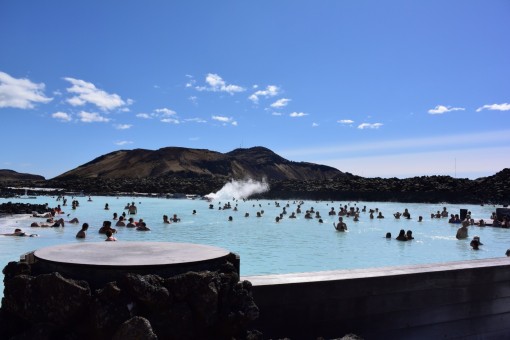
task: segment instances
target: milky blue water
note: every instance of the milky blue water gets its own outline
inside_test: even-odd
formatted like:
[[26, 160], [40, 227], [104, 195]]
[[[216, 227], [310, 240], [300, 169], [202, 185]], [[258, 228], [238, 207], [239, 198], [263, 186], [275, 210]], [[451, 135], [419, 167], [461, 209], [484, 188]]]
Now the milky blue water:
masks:
[[[63, 207], [65, 221], [77, 217], [80, 221], [79, 225], [66, 223], [65, 228], [31, 228], [30, 223], [45, 221], [26, 214], [0, 218], [0, 233], [8, 233], [19, 227], [28, 233], [38, 234], [38, 237], [18, 237], [0, 236], [0, 268], [4, 267], [8, 262], [18, 260], [20, 255], [26, 252], [55, 244], [102, 241], [105, 237], [97, 232], [104, 220], [112, 220], [113, 213], [122, 214], [127, 203], [134, 201], [138, 208], [137, 219], [142, 218], [152, 230], [147, 233], [124, 227], [117, 227], [117, 242], [146, 241], [186, 242], [218, 246], [239, 254], [241, 259], [241, 276], [254, 275], [403, 265], [410, 264], [433, 263], [485, 258], [502, 257], [510, 246], [510, 229], [470, 226], [468, 240], [457, 240], [455, 236], [458, 225], [447, 224], [447, 218], [431, 219], [430, 214], [446, 207], [450, 213], [458, 214], [461, 208], [469, 209], [475, 219], [488, 219], [497, 207], [491, 206], [440, 204], [419, 204], [376, 202], [326, 202], [304, 201], [301, 207], [303, 212], [295, 219], [288, 218], [291, 212], [296, 211], [298, 201], [279, 200], [280, 207], [276, 206], [275, 201], [259, 200], [238, 201], [217, 199], [210, 203], [203, 200], [115, 197], [94, 197], [90, 203], [87, 197], [76, 198], [81, 203], [75, 211], [70, 206], [72, 198], [68, 196], [68, 206]], [[351, 217], [344, 217], [349, 229], [346, 233], [337, 232], [332, 225], [339, 217], [327, 215], [333, 206], [338, 213], [340, 205], [352, 207], [367, 207], [367, 213], [361, 212], [359, 222], [354, 222]], [[0, 202], [47, 203], [53, 207], [63, 203], [54, 197], [43, 197], [32, 200], [0, 199]], [[415, 240], [408, 242], [401, 242], [394, 239], [400, 229], [412, 229]], [[324, 223], [319, 223], [316, 218], [310, 220], [304, 219], [304, 211], [313, 208], [320, 213]], [[85, 240], [77, 240], [75, 236], [84, 221], [89, 223], [90, 227]], [[479, 235], [483, 244], [478, 252], [469, 247], [471, 237]], [[171, 216], [176, 213], [182, 222], [164, 224], [161, 217], [165, 214]], [[406, 207], [412, 215], [411, 220], [393, 218], [393, 212], [403, 212]], [[386, 218], [382, 219], [370, 219], [368, 209], [379, 209]], [[275, 219], [288, 203], [287, 214], [282, 221], [276, 223]], [[229, 201], [232, 207], [237, 206], [238, 211], [221, 209]], [[392, 232], [393, 240], [384, 239], [386, 232]], [[424, 222], [418, 222], [418, 215], [424, 216]], [[111, 210], [103, 210], [107, 202]], [[256, 217], [256, 213], [262, 211], [262, 217]], [[228, 221], [229, 216], [233, 216], [233, 221]]]

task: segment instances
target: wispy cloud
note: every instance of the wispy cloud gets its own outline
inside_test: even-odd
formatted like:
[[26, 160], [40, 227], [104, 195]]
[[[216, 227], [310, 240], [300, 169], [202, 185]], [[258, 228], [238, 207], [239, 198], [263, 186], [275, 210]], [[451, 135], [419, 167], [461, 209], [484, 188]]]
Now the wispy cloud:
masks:
[[357, 126], [358, 129], [377, 129], [384, 125], [381, 123], [363, 123]]
[[301, 112], [293, 112], [289, 114], [289, 116], [294, 118], [297, 117], [303, 117], [308, 115], [307, 113]]
[[186, 122], [188, 122], [203, 123], [207, 123], [207, 121], [201, 118], [189, 118], [184, 120]]
[[[246, 89], [240, 86], [231, 84], [227, 84], [219, 75], [210, 73], [206, 77], [205, 81], [207, 84], [207, 86], [200, 86], [194, 87], [199, 91], [225, 92], [233, 95], [234, 93], [246, 91], [244, 90]], [[189, 87], [193, 85], [192, 83], [187, 83], [191, 85]]]
[[463, 111], [466, 109], [464, 108], [458, 107], [454, 107], [439, 105], [438, 105], [433, 109], [428, 110], [428, 113], [431, 114], [435, 115], [436, 114], [443, 114], [448, 112], [457, 111]]
[[34, 107], [36, 103], [49, 103], [53, 98], [46, 97], [43, 92], [46, 84], [42, 83], [37, 84], [27, 79], [21, 78], [13, 78], [8, 74], [0, 71], [0, 108], [9, 107], [23, 109], [30, 109]]
[[117, 145], [121, 146], [125, 145], [132, 144], [134, 143], [131, 141], [119, 141], [114, 143]]
[[160, 122], [167, 123], [176, 124], [180, 124], [180, 121], [178, 119], [172, 118], [164, 118], [160, 120], [162, 121]]
[[130, 124], [118, 124], [114, 125], [115, 128], [119, 130], [124, 130], [129, 129], [133, 126]]
[[320, 125], [317, 123], [313, 122], [312, 125], [312, 127], [317, 127]]
[[265, 97], [263, 98], [273, 97], [279, 94], [280, 89], [277, 86], [273, 85], [268, 85], [265, 90], [259, 90], [249, 96], [249, 100], [256, 104], [259, 102], [259, 97]]
[[510, 104], [508, 103], [503, 103], [501, 104], [497, 104], [485, 105], [477, 109], [476, 112], [479, 112], [483, 110], [487, 110], [504, 111], [509, 111], [510, 109]]
[[188, 97], [188, 100], [195, 105], [199, 104], [198, 103], [198, 97], [196, 96], [192, 96]]
[[344, 119], [336, 121], [341, 124], [353, 124], [354, 122], [353, 120], [347, 119]]
[[56, 112], [51, 115], [51, 117], [63, 122], [68, 122], [72, 120], [72, 119], [70, 115], [64, 112]]
[[173, 110], [166, 108], [161, 108], [154, 110], [154, 112], [162, 115], [163, 116], [171, 116], [176, 115], [176, 112]]
[[271, 107], [276, 108], [281, 108], [287, 106], [291, 99], [286, 98], [282, 98], [278, 100], [270, 105]]
[[232, 117], [220, 116], [212, 116], [212, 119], [223, 123], [223, 125], [230, 124], [234, 126], [236, 126], [238, 125], [237, 121], [235, 121]]
[[422, 138], [414, 138], [390, 140], [382, 140], [366, 143], [362, 143], [344, 144], [340, 146], [328, 147], [304, 148], [292, 150], [286, 150], [280, 151], [280, 154], [284, 154], [288, 156], [298, 156], [303, 159], [305, 155], [334, 154], [340, 153], [345, 155], [350, 153], [357, 155], [372, 153], [402, 153], [402, 151], [409, 150], [415, 151], [419, 150], [430, 150], [436, 148], [441, 150], [465, 147], [465, 148], [498, 145], [510, 145], [510, 130], [502, 130], [498, 131], [493, 131], [477, 133], [440, 135]]
[[111, 94], [99, 89], [92, 83], [77, 79], [67, 77], [63, 79], [73, 84], [70, 88], [67, 88], [67, 92], [76, 95], [67, 99], [67, 102], [73, 106], [82, 106], [86, 104], [92, 104], [104, 111], [108, 111], [120, 108], [133, 102], [131, 100], [128, 102], [124, 101], [118, 94]]
[[136, 114], [136, 117], [144, 119], [152, 119], [151, 115], [150, 115], [146, 113], [140, 113]]
[[108, 122], [111, 120], [107, 118], [102, 116], [97, 113], [93, 113], [82, 111], [78, 114], [78, 116], [81, 122], [87, 123], [102, 122]]

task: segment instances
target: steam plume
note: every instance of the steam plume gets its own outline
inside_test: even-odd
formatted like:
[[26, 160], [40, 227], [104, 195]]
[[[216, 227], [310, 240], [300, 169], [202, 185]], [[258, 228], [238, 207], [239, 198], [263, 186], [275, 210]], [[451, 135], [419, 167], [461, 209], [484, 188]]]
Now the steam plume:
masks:
[[224, 185], [219, 191], [215, 193], [211, 193], [205, 196], [210, 199], [218, 199], [229, 200], [233, 198], [238, 199], [245, 199], [250, 197], [251, 195], [265, 192], [269, 190], [269, 184], [264, 181], [260, 182], [250, 179], [246, 180], [232, 180]]

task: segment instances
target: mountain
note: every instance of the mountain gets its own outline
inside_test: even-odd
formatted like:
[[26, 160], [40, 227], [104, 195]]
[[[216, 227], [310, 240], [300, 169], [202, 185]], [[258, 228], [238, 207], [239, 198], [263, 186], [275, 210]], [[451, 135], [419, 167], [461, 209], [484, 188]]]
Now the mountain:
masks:
[[268, 149], [263, 147], [244, 148], [236, 149], [227, 153], [223, 153], [202, 149], [196, 149], [176, 147], [168, 147], [157, 150], [138, 149], [130, 150], [121, 150], [106, 154], [52, 179], [61, 181], [77, 179], [122, 179], [180, 177], [186, 178], [201, 177], [212, 177], [241, 179], [250, 178], [259, 180], [263, 179], [274, 180], [307, 180], [330, 179], [345, 175], [344, 173], [332, 167], [304, 162], [294, 162], [287, 160]]
[[0, 182], [5, 182], [3, 183], [12, 182], [33, 181], [44, 181], [45, 179], [43, 176], [31, 174], [23, 173], [19, 173], [15, 171], [6, 169], [0, 169]]

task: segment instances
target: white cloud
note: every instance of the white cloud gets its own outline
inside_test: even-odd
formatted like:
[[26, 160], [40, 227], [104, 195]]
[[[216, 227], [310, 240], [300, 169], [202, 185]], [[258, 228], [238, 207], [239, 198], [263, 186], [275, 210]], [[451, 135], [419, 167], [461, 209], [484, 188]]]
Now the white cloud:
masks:
[[277, 116], [282, 116], [282, 113], [278, 112], [272, 112], [272, 115]]
[[95, 105], [103, 111], [107, 111], [123, 107], [133, 101], [129, 99], [127, 103], [117, 94], [110, 94], [95, 87], [95, 85], [91, 83], [82, 80], [66, 77], [64, 79], [72, 84], [72, 87], [66, 89], [70, 93], [75, 94], [75, 96], [67, 99], [68, 103], [74, 106], [82, 106], [88, 103]]
[[286, 98], [282, 98], [278, 100], [270, 105], [271, 107], [275, 108], [279, 108], [287, 106], [291, 99]]
[[303, 117], [308, 115], [307, 113], [299, 112], [293, 112], [288, 116], [293, 117]]
[[0, 108], [7, 107], [23, 109], [28, 109], [33, 108], [35, 103], [45, 103], [50, 102], [53, 98], [46, 97], [43, 92], [45, 87], [45, 83], [34, 83], [27, 79], [20, 78], [18, 79], [12, 77], [6, 73], [0, 71]]
[[354, 122], [353, 120], [347, 119], [344, 119], [336, 121], [341, 124], [353, 124]]
[[454, 111], [462, 111], [466, 110], [464, 108], [456, 107], [449, 107], [441, 105], [438, 105], [433, 109], [428, 110], [428, 113], [431, 114], [441, 114]]
[[53, 113], [52, 116], [54, 118], [64, 122], [68, 122], [71, 121], [71, 116], [68, 114], [64, 112], [55, 112], [57, 113]]
[[497, 104], [485, 105], [477, 109], [476, 112], [479, 112], [483, 110], [488, 110], [505, 111], [509, 111], [510, 109], [510, 104], [508, 103], [504, 103], [502, 104]]
[[136, 117], [144, 119], [150, 119], [152, 118], [149, 114], [145, 113], [140, 113], [136, 115]]
[[114, 125], [115, 128], [119, 130], [124, 130], [129, 129], [133, 126], [130, 124], [118, 124]]
[[183, 121], [189, 122], [202, 123], [206, 123], [207, 121], [201, 118], [188, 118], [190, 119], [186, 119]]
[[164, 118], [160, 120], [162, 121], [160, 122], [167, 123], [176, 124], [180, 124], [180, 121], [178, 119], [170, 118]]
[[120, 146], [129, 144], [133, 144], [133, 142], [131, 141], [119, 141], [115, 143], [115, 144]]
[[256, 104], [259, 102], [259, 97], [263, 97], [267, 98], [269, 97], [273, 97], [279, 94], [280, 89], [277, 86], [273, 85], [268, 85], [265, 90], [259, 90], [249, 96], [249, 99]]
[[198, 97], [196, 96], [190, 96], [189, 98], [188, 96], [188, 101], [189, 99], [192, 103], [196, 105], [198, 102]]
[[237, 121], [235, 121], [232, 117], [218, 116], [212, 116], [212, 119], [223, 123], [223, 125], [227, 125], [225, 124], [229, 123], [232, 125], [236, 126], [238, 125]]
[[312, 125], [312, 127], [317, 127], [320, 125], [317, 123], [313, 122]]
[[91, 113], [83, 111], [82, 111], [77, 115], [80, 117], [80, 121], [83, 122], [87, 123], [100, 122], [108, 122], [111, 120], [107, 118], [99, 115], [98, 113]]
[[377, 129], [384, 125], [381, 123], [363, 123], [359, 125], [358, 124], [358, 129]]
[[[205, 80], [208, 86], [200, 86], [194, 87], [199, 91], [225, 92], [232, 95], [237, 92], [242, 92], [246, 90], [242, 87], [237, 85], [227, 84], [219, 75], [210, 73], [208, 73]], [[187, 83], [191, 86], [195, 83]]]
[[160, 109], [156, 109], [155, 112], [158, 113], [162, 114], [164, 116], [171, 116], [176, 114], [176, 112], [170, 109], [166, 108], [162, 108]]

